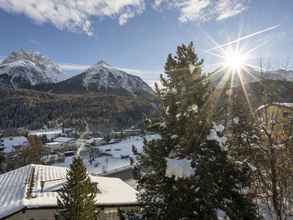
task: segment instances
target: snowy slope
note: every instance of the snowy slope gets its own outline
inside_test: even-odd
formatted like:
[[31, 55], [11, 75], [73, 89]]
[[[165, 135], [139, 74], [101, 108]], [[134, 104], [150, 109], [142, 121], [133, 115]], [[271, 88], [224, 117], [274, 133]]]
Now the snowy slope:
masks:
[[13, 52], [5, 59], [0, 63], [0, 86], [16, 88], [34, 86], [34, 85], [50, 83], [55, 83], [61, 81], [65, 79], [65, 75], [59, 66], [51, 60], [37, 52], [28, 51], [22, 50], [18, 50], [20, 51]]
[[[124, 159], [120, 157], [129, 155], [130, 157], [134, 157], [132, 150], [132, 146], [135, 146], [139, 153], [143, 151], [144, 142], [144, 138], [149, 141], [151, 140], [158, 139], [160, 135], [154, 135], [147, 135], [142, 137], [140, 136], [135, 136], [129, 137], [125, 139], [118, 143], [105, 145], [96, 147], [102, 152], [110, 154], [106, 156], [97, 157], [91, 164], [89, 161], [89, 154], [81, 155], [81, 157], [86, 167], [88, 172], [95, 175], [100, 174], [104, 172], [109, 173], [115, 170], [131, 166], [130, 165], [129, 157]], [[63, 163], [55, 163], [54, 166], [69, 167], [74, 157], [67, 157]]]

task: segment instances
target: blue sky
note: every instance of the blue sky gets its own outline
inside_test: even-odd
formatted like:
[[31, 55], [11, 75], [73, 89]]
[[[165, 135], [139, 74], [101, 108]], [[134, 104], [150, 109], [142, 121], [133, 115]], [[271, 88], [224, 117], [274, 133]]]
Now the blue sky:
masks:
[[205, 58], [205, 67], [208, 71], [213, 68], [213, 64], [218, 62], [218, 58], [207, 53], [206, 50], [215, 46], [211, 38], [218, 43], [222, 44], [246, 35], [277, 25], [274, 29], [239, 42], [241, 47], [248, 49], [260, 44], [265, 43], [251, 54], [252, 62], [258, 62], [260, 58], [271, 68], [279, 68], [284, 67], [293, 68], [293, 0], [287, 0], [136, 0], [32, 0], [28, 1], [14, 0], [0, 0], [0, 55], [5, 56], [14, 50], [22, 48], [36, 50], [50, 57], [64, 67], [67, 72], [77, 72], [89, 65], [102, 59], [115, 66], [131, 69], [138, 70], [144, 79], [148, 81], [157, 80], [159, 74], [162, 70], [167, 53], [174, 52], [177, 44], [194, 41], [199, 56]]

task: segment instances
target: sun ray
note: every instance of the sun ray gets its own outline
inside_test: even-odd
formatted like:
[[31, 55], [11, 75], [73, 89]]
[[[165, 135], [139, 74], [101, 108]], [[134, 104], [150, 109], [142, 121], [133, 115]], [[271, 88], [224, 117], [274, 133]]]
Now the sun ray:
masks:
[[209, 49], [205, 52], [209, 52], [209, 51], [221, 49], [239, 42], [256, 36], [262, 34], [266, 32], [271, 31], [281, 26], [280, 25], [280, 24], [276, 25], [275, 25], [264, 29], [253, 33], [251, 34], [246, 35], [238, 38], [237, 39], [215, 47]]
[[[220, 61], [209, 66], [214, 67], [215, 71], [208, 75], [209, 80], [216, 83], [216, 90], [210, 95], [209, 100], [214, 100], [214, 103], [218, 103], [218, 101], [223, 94], [224, 91], [228, 91], [228, 103], [232, 104], [232, 96], [235, 88], [240, 86], [246, 101], [249, 108], [250, 113], [254, 116], [253, 108], [249, 96], [247, 87], [247, 83], [252, 80], [253, 81], [260, 81], [260, 75], [255, 73], [261, 69], [253, 64], [255, 58], [253, 55], [255, 51], [264, 46], [268, 44], [268, 41], [263, 41], [251, 48], [246, 48], [241, 46], [240, 42], [252, 38], [256, 36], [275, 29], [281, 25], [275, 25], [270, 27], [269, 27], [245, 36], [241, 36], [241, 31], [238, 32], [238, 38], [234, 40], [228, 42], [221, 45], [214, 40], [211, 36], [204, 32], [205, 34], [214, 46], [213, 48], [203, 51], [208, 54], [218, 58]], [[231, 106], [228, 106], [228, 111], [232, 111]], [[228, 90], [223, 88], [227, 88], [228, 85]]]

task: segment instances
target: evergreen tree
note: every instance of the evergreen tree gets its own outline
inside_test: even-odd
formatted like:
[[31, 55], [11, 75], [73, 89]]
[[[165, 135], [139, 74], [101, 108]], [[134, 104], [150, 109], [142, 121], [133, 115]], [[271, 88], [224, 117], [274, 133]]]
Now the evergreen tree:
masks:
[[61, 191], [59, 192], [58, 205], [60, 209], [60, 215], [66, 220], [97, 220], [97, 210], [95, 202], [96, 195], [97, 193], [97, 189], [95, 185], [91, 183], [90, 179], [86, 172], [86, 170], [80, 157], [76, 157], [73, 161], [67, 174], [66, 178], [66, 182], [63, 186]]
[[140, 171], [138, 175], [139, 189], [139, 199], [144, 206], [144, 214], [147, 219], [169, 219], [173, 220], [184, 219], [218, 219], [219, 216], [237, 220], [242, 219], [257, 219], [254, 206], [243, 192], [245, 188], [249, 186], [249, 168], [230, 159], [225, 147], [224, 126], [213, 123], [212, 104], [210, 99], [212, 91], [208, 79], [202, 72], [203, 61], [198, 59], [191, 42], [188, 46], [182, 45], [177, 48], [176, 56], [169, 55], [165, 67], [165, 77], [161, 76], [162, 89], [156, 88], [161, 104], [161, 117], [159, 122], [146, 121], [146, 126], [153, 131], [160, 134], [161, 139], [145, 142], [144, 151], [137, 158], [136, 170]]

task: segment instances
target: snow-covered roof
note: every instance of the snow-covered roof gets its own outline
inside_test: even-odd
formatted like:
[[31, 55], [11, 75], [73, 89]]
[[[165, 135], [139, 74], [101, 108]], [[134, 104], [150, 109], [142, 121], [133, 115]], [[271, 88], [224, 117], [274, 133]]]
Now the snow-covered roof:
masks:
[[[0, 175], [0, 219], [26, 208], [57, 207], [57, 198], [58, 194], [56, 191], [64, 184], [67, 170], [66, 168], [53, 166], [37, 165], [31, 164], [9, 172]], [[95, 176], [90, 175], [91, 181], [97, 183], [98, 183], [98, 188], [100, 192], [97, 195], [96, 200], [98, 206], [117, 206], [137, 205], [137, 200], [136, 196], [137, 191], [121, 180], [117, 178], [114, 178]], [[33, 184], [31, 197], [27, 198], [27, 192], [29, 188], [29, 179], [33, 177]], [[41, 187], [41, 181], [45, 182], [43, 189]]]
[[256, 111], [258, 111], [263, 109], [271, 105], [279, 106], [284, 107], [285, 107], [293, 109], [293, 103], [282, 103], [274, 102], [276, 103], [262, 105], [259, 107], [258, 107]]
[[61, 142], [50, 142], [45, 144], [48, 146], [53, 146], [58, 145], [59, 147], [60, 143]]
[[73, 140], [74, 140], [74, 138], [64, 137], [57, 137], [59, 138], [55, 138], [54, 141], [54, 142], [65, 143], [69, 142]]
[[39, 136], [46, 135], [55, 135], [62, 134], [63, 130], [62, 132], [62, 129], [42, 129], [38, 130], [34, 130], [29, 132], [30, 135], [35, 135]]
[[2, 146], [4, 147], [4, 151], [5, 153], [9, 153], [15, 150], [15, 147], [24, 147], [29, 146], [29, 142], [27, 138], [23, 136], [16, 136], [12, 137], [5, 137], [0, 139], [0, 146]]

